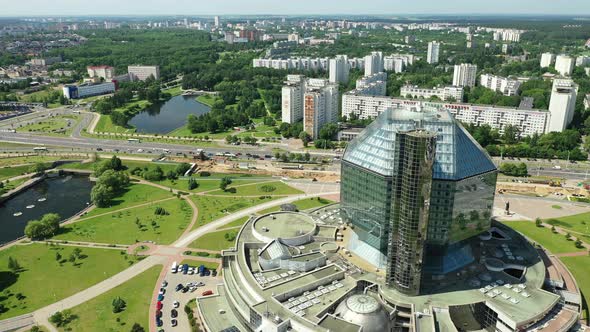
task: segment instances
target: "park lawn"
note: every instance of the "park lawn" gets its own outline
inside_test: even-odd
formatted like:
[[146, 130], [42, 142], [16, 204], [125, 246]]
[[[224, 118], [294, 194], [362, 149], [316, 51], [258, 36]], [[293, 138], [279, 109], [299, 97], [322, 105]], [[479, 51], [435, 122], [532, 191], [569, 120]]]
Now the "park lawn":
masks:
[[[0, 289], [3, 289], [3, 295], [10, 294], [0, 297], [0, 303], [6, 307], [7, 311], [0, 313], [0, 320], [28, 313], [72, 295], [116, 274], [125, 269], [135, 262], [134, 258], [123, 254], [123, 251], [111, 249], [81, 248], [82, 254], [88, 257], [77, 260], [75, 265], [67, 260], [75, 248], [66, 246], [51, 246], [37, 243], [28, 245], [16, 245], [0, 252]], [[23, 270], [15, 276], [7, 267], [8, 257], [16, 258]], [[59, 252], [65, 262], [60, 265], [56, 260], [56, 252]], [[20, 301], [15, 297], [19, 292], [26, 297]]]
[[94, 209], [84, 216], [84, 218], [101, 214], [150, 202], [167, 198], [172, 197], [171, 193], [165, 190], [145, 184], [132, 183], [122, 195], [112, 200], [112, 204], [110, 207], [102, 208], [96, 208]]
[[[232, 247], [235, 243], [235, 238], [239, 231], [237, 228], [232, 230], [226, 230], [208, 233], [198, 238], [188, 246], [191, 248], [198, 249], [212, 250], [215, 251], [220, 251]], [[225, 236], [227, 234], [231, 234], [230, 240], [226, 239]]]
[[225, 225], [218, 227], [217, 230], [229, 228], [234, 228], [241, 227], [251, 218], [247, 216], [245, 217], [243, 217], [229, 223]]
[[110, 116], [108, 115], [102, 115], [101, 113], [99, 120], [96, 125], [94, 129], [95, 132], [100, 132], [123, 133], [134, 133], [135, 129], [131, 127], [127, 128], [115, 125], [111, 120]]
[[583, 311], [583, 316], [587, 317], [588, 313], [588, 300], [590, 296], [590, 277], [588, 274], [588, 266], [590, 266], [590, 256], [577, 256], [573, 257], [560, 257], [560, 259], [567, 267], [573, 275], [579, 287], [586, 304]]
[[[121, 244], [133, 244], [139, 241], [152, 241], [162, 244], [169, 244], [176, 240], [190, 223], [193, 212], [186, 200], [173, 198], [167, 201], [131, 209], [102, 216], [82, 220], [69, 225], [63, 226], [61, 232], [53, 238], [61, 240]], [[154, 215], [157, 207], [164, 208], [170, 215]]]
[[12, 166], [14, 167], [9, 166], [1, 168], [0, 169], [0, 181], [3, 181], [7, 179], [25, 174], [29, 173], [29, 171], [32, 166], [33, 165], [24, 165], [20, 166]]
[[73, 163], [68, 163], [62, 164], [57, 167], [59, 169], [67, 169], [86, 170], [94, 170], [94, 165], [95, 167], [96, 162], [71, 162]]
[[[72, 331], [90, 331], [103, 332], [130, 331], [132, 326], [137, 323], [147, 330], [149, 327], [149, 307], [154, 286], [158, 279], [162, 266], [158, 265], [152, 267], [124, 283], [97, 297], [75, 307], [71, 309], [72, 314], [77, 317], [65, 327]], [[112, 300], [119, 297], [126, 302], [125, 310], [119, 313], [113, 313], [112, 308]], [[62, 326], [58, 331], [67, 331]]]
[[61, 115], [45, 119], [36, 123], [21, 127], [16, 130], [19, 132], [40, 132], [58, 136], [68, 136], [71, 134], [74, 127], [80, 120], [80, 115]]
[[202, 103], [210, 107], [212, 107], [215, 102], [217, 99], [218, 98], [207, 94], [205, 94], [197, 97], [196, 98], [197, 101]]
[[581, 233], [585, 235], [590, 235], [590, 213], [584, 213], [580, 214], [563, 217], [549, 219], [543, 221], [554, 226], [558, 227], [575, 232]]
[[[333, 201], [324, 198], [318, 197], [313, 198], [308, 198], [299, 200], [292, 203], [296, 206], [299, 211], [303, 211], [320, 207], [334, 203]], [[276, 206], [271, 208], [260, 211], [256, 214], [262, 215], [274, 212], [280, 211], [280, 206]]]
[[544, 227], [537, 227], [533, 221], [511, 221], [509, 222], [502, 222], [506, 225], [521, 233], [533, 241], [538, 243], [554, 254], [576, 252], [585, 250], [583, 249], [576, 248], [574, 241], [567, 240], [564, 235], [553, 233], [550, 228]]
[[0, 187], [0, 195], [5, 193], [16, 188], [21, 185], [25, 182], [29, 180], [29, 178], [22, 178], [20, 179], [19, 179], [4, 183], [4, 185], [1, 189]]
[[196, 205], [198, 209], [198, 218], [197, 222], [192, 229], [199, 227], [224, 216], [231, 213], [247, 208], [260, 204], [268, 202], [275, 199], [266, 197], [263, 198], [259, 197], [252, 198], [232, 197], [217, 197], [202, 195], [195, 195], [190, 198]]
[[291, 187], [286, 184], [279, 181], [275, 182], [265, 182], [254, 184], [241, 186], [237, 186], [233, 182], [228, 188], [228, 190], [232, 188], [236, 190], [234, 193], [229, 190], [224, 191], [220, 190], [214, 191], [209, 194], [214, 195], [242, 196], [276, 195], [292, 195], [304, 193], [297, 189]]
[[[209, 191], [213, 191], [218, 190], [221, 182], [221, 178], [217, 177], [200, 177], [197, 175], [192, 177], [197, 181], [198, 187], [192, 190], [188, 191], [188, 178], [181, 178], [177, 180], [171, 180], [167, 179], [156, 183], [162, 185], [183, 191], [191, 192], [195, 193]], [[253, 178], [242, 177], [242, 178], [232, 179], [232, 183], [235, 185], [239, 185], [252, 183], [261, 181], [264, 179], [257, 178]]]
[[[48, 163], [52, 163], [55, 161], [59, 160], [76, 159], [76, 157], [68, 156], [55, 156], [33, 155], [28, 156], [0, 158], [0, 167], [16, 165], [29, 164], [33, 164], [39, 162]], [[31, 150], [32, 152], [32, 147]]]

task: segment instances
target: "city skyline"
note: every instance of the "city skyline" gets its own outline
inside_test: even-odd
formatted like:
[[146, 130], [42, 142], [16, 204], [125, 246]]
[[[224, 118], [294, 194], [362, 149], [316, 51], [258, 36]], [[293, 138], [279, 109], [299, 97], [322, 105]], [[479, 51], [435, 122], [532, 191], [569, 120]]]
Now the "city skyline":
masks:
[[579, 16], [590, 15], [590, 2], [583, 0], [574, 0], [566, 2], [525, 0], [517, 2], [502, 0], [485, 3], [474, 2], [466, 0], [458, 0], [442, 3], [431, 0], [422, 0], [409, 3], [399, 1], [373, 0], [370, 7], [365, 3], [349, 1], [325, 1], [320, 3], [307, 0], [288, 3], [281, 2], [279, 6], [275, 6], [267, 1], [259, 0], [250, 1], [246, 4], [236, 0], [227, 0], [223, 2], [223, 10], [220, 5], [201, 1], [175, 0], [170, 1], [154, 0], [147, 2], [132, 0], [123, 3], [112, 0], [106, 0], [99, 3], [87, 3], [83, 6], [73, 5], [67, 0], [61, 0], [53, 1], [49, 7], [45, 1], [39, 0], [34, 0], [25, 3], [13, 1], [2, 1], [3, 12], [0, 16], [31, 16], [54, 15], [66, 16], [79, 15], [233, 15], [241, 14], [246, 15], [258, 14], [279, 15], [385, 15], [394, 16], [398, 15], [429, 14], [445, 15], [456, 14], [485, 14], [492, 15], [517, 14], [574, 15]]

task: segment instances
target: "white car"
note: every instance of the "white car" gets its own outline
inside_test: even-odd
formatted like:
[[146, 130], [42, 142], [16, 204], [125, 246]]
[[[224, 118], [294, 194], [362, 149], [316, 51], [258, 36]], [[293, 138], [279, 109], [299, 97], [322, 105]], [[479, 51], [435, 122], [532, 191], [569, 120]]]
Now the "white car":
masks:
[[178, 308], [179, 306], [179, 302], [178, 301], [174, 301], [173, 304], [173, 308]]

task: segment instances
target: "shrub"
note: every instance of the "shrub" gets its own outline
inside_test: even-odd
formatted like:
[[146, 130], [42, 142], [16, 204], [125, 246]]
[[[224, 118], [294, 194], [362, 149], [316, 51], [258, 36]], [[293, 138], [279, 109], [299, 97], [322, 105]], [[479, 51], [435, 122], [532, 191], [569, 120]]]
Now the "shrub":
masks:
[[276, 190], [276, 187], [272, 185], [264, 185], [260, 187], [260, 190], [263, 192], [272, 192]]
[[163, 208], [161, 207], [156, 207], [155, 211], [154, 212], [155, 215], [169, 215], [169, 212]]

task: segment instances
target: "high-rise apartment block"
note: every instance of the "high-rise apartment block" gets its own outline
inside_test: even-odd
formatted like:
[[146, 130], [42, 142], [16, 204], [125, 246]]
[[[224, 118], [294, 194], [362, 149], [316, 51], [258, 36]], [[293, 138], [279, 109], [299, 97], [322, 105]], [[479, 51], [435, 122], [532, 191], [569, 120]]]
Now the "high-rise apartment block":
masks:
[[394, 71], [395, 73], [399, 73], [403, 72], [408, 65], [413, 65], [415, 58], [415, 56], [411, 54], [392, 54], [392, 55], [384, 57], [384, 70], [389, 71]]
[[436, 42], [437, 41], [433, 41], [428, 43], [427, 59], [427, 63], [431, 64], [435, 64], [439, 62], [440, 47], [440, 43]]
[[361, 78], [356, 81], [356, 90], [353, 92], [365, 95], [384, 96], [386, 95], [387, 75], [384, 71], [370, 76], [365, 76]]
[[558, 55], [556, 59], [555, 67], [556, 71], [560, 73], [560, 75], [565, 76], [570, 76], [573, 71], [575, 63], [575, 59], [572, 57], [565, 55]]
[[87, 67], [87, 72], [90, 78], [99, 77], [97, 78], [102, 78], [106, 81], [108, 81], [112, 80], [115, 76], [115, 70], [113, 67], [107, 66], [91, 66]]
[[453, 85], [461, 87], [471, 87], [475, 86], [477, 70], [477, 65], [469, 64], [454, 65]]
[[159, 66], [149, 66], [135, 65], [133, 66], [128, 66], [128, 72], [132, 80], [137, 80], [144, 81], [148, 78], [152, 76], [157, 80], [160, 78], [160, 71]]
[[462, 87], [449, 86], [445, 87], [436, 87], [431, 89], [421, 88], [417, 86], [413, 85], [403, 85], [400, 90], [400, 96], [403, 97], [415, 98], [424, 99], [430, 99], [436, 97], [440, 100], [444, 101], [453, 100], [457, 102], [461, 102], [463, 100], [464, 90]]
[[372, 52], [371, 54], [366, 56], [365, 59], [365, 76], [370, 76], [384, 71], [384, 62], [383, 53], [381, 52]]
[[305, 77], [301, 75], [288, 75], [283, 87], [282, 88], [282, 122], [288, 123], [290, 124], [295, 123], [303, 119], [303, 94], [305, 90]]
[[518, 95], [519, 89], [521, 85], [521, 82], [515, 79], [488, 74], [483, 74], [480, 78], [480, 85], [487, 88], [501, 93], [506, 96], [513, 96]]
[[566, 129], [573, 119], [575, 109], [578, 87], [572, 79], [555, 79], [553, 84], [549, 108], [549, 112], [551, 115], [551, 120], [546, 132], [560, 132]]
[[329, 59], [329, 81], [332, 83], [347, 83], [349, 78], [350, 66], [348, 62], [348, 57], [345, 55], [338, 55], [333, 59]]
[[542, 54], [540, 64], [541, 68], [545, 68], [549, 67], [554, 63], [555, 59], [555, 55], [551, 53], [547, 52]]
[[324, 79], [308, 79], [306, 83], [306, 89], [303, 98], [303, 129], [314, 139], [318, 138], [320, 130], [328, 123], [333, 123], [338, 121], [339, 113], [339, 94], [338, 85], [330, 83]]

